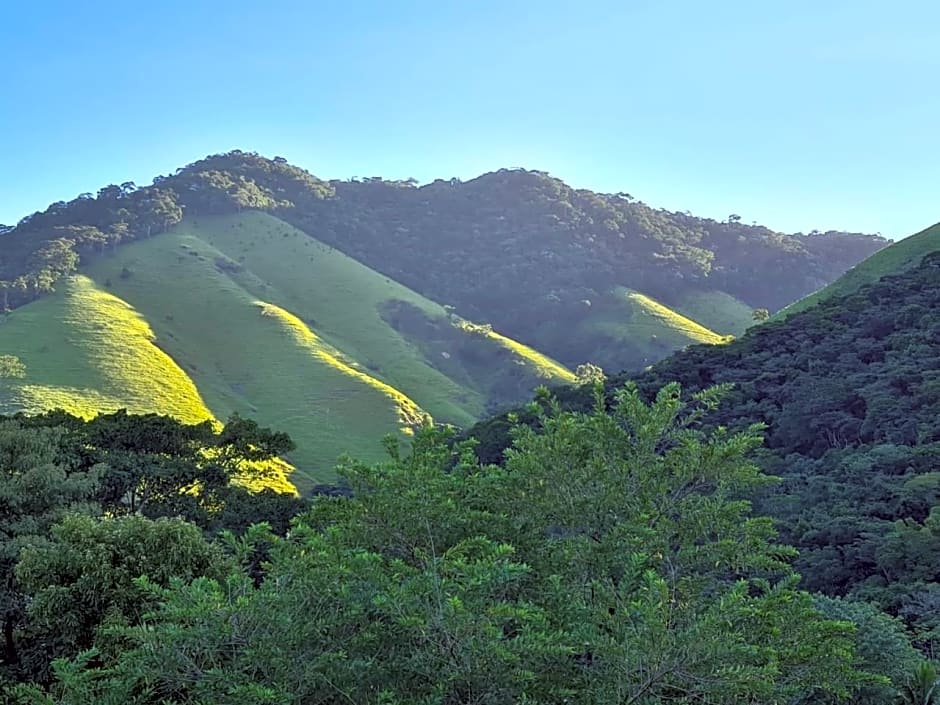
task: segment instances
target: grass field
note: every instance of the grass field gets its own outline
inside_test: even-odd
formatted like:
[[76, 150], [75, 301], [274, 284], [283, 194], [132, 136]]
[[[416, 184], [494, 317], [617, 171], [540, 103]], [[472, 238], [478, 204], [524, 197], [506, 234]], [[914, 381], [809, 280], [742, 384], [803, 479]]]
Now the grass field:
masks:
[[639, 349], [648, 347], [651, 355], [661, 356], [661, 349], [679, 349], [688, 345], [701, 343], [716, 344], [727, 342], [728, 337], [721, 335], [682, 315], [649, 297], [624, 287], [619, 287], [611, 293], [613, 305], [604, 307], [603, 312], [589, 318], [587, 325], [616, 339], [628, 342]]
[[[369, 462], [382, 456], [381, 438], [388, 433], [407, 433], [428, 417], [465, 426], [484, 413], [487, 390], [451, 379], [420, 351], [421, 347], [395, 330], [382, 317], [380, 309], [391, 300], [405, 301], [433, 319], [447, 320], [441, 307], [270, 216], [251, 212], [238, 215], [188, 220], [169, 233], [121, 247], [60, 286], [56, 294], [13, 312], [0, 327], [0, 354], [14, 354], [28, 366], [25, 379], [2, 381], [0, 403], [5, 411], [59, 407], [85, 415], [126, 406], [131, 411], [168, 413], [185, 420], [223, 419], [236, 412], [291, 435], [299, 447], [287, 459], [297, 467], [294, 479], [300, 489], [331, 478], [336, 458], [347, 451]], [[504, 364], [529, 365], [541, 380], [572, 381], [571, 372], [523, 345], [494, 334], [490, 342]], [[507, 347], [514, 359], [505, 361]]]
[[754, 324], [752, 308], [732, 295], [721, 291], [702, 291], [688, 295], [677, 305], [671, 308], [678, 313], [719, 334], [739, 336], [749, 327]]
[[822, 301], [829, 298], [853, 293], [866, 284], [873, 283], [887, 274], [899, 273], [917, 265], [925, 255], [940, 249], [940, 223], [884, 248], [851, 269], [843, 276], [828, 286], [794, 303], [778, 312], [771, 320], [780, 320], [794, 313], [805, 310]]
[[0, 341], [3, 353], [17, 356], [27, 364], [25, 379], [5, 381], [5, 393], [0, 396], [0, 410], [7, 413], [20, 410], [38, 412], [57, 407], [87, 418], [102, 410], [113, 410], [124, 406], [136, 414], [158, 409], [190, 424], [213, 417], [193, 382], [174, 360], [155, 344], [155, 334], [144, 318], [125, 302], [102, 289], [89, 277], [77, 276], [60, 285], [58, 294], [43, 299], [8, 315], [0, 326]]

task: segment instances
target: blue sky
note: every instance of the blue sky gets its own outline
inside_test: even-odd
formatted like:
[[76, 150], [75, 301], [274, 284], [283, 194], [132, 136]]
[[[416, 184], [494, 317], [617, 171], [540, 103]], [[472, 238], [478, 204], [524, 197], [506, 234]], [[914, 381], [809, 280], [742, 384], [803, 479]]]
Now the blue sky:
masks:
[[209, 153], [238, 148], [283, 156], [322, 177], [467, 178], [504, 166], [544, 169], [574, 185], [602, 191], [626, 191], [653, 205], [720, 218], [732, 213], [786, 231], [839, 228], [903, 237], [940, 220], [940, 42], [940, 2], [896, 0], [729, 1], [657, 0], [360, 2], [164, 0], [153, 2], [9, 1], [0, 4], [0, 222], [13, 222], [51, 202], [131, 179], [141, 184]]

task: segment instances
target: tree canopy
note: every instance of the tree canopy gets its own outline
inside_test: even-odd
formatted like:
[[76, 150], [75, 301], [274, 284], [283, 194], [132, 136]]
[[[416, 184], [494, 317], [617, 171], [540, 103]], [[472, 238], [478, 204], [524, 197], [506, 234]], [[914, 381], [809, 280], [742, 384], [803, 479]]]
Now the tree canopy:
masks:
[[[809, 594], [799, 591], [790, 563], [793, 551], [778, 543], [770, 520], [752, 516], [744, 494], [769, 482], [749, 458], [760, 442], [759, 430], [702, 432], [698, 420], [716, 404], [722, 390], [708, 390], [684, 403], [677, 385], [668, 385], [647, 405], [635, 387], [620, 389], [609, 412], [601, 397], [588, 413], [565, 412], [546, 395], [533, 408], [538, 425], [517, 428], [505, 467], [479, 465], [470, 442], [454, 445], [448, 429], [421, 430], [407, 454], [389, 440], [390, 461], [371, 467], [349, 460], [340, 468], [353, 496], [316, 498], [284, 538], [255, 525], [240, 539], [225, 534], [221, 544], [231, 558], [222, 573], [193, 577], [192, 562], [206, 550], [181, 550], [177, 576], [165, 580], [169, 558], [139, 557], [133, 546], [183, 526], [72, 519], [55, 528], [50, 546], [26, 551], [17, 572], [38, 598], [32, 607], [43, 619], [68, 594], [80, 605], [93, 594], [103, 594], [120, 617], [96, 628], [93, 648], [54, 662], [55, 682], [49, 689], [17, 688], [21, 702], [79, 705], [108, 702], [175, 705], [190, 703], [557, 703], [826, 702], [881, 688], [892, 694], [891, 670], [858, 634], [843, 610], [823, 604], [840, 619], [828, 619]], [[82, 566], [80, 555], [112, 550], [122, 546], [117, 568]], [[116, 577], [129, 559], [141, 575], [129, 583]], [[863, 626], [878, 622], [875, 612], [858, 616]], [[884, 639], [906, 658], [905, 643]]]
[[90, 646], [97, 626], [104, 621], [137, 618], [149, 598], [132, 585], [132, 579], [145, 575], [163, 585], [171, 578], [209, 576], [216, 553], [202, 537], [224, 528], [242, 532], [253, 523], [266, 520], [283, 533], [290, 518], [306, 505], [298, 498], [266, 492], [255, 496], [231, 482], [246, 472], [263, 471], [263, 462], [291, 447], [288, 436], [258, 427], [254, 422], [235, 417], [218, 431], [209, 424], [188, 425], [159, 415], [131, 415], [122, 411], [86, 420], [60, 412], [0, 418], [0, 613], [3, 627], [0, 677], [48, 679], [50, 659]]
[[[759, 510], [775, 518], [785, 541], [800, 549], [796, 567], [807, 589], [869, 600], [899, 615], [920, 632], [926, 648], [936, 648], [940, 625], [935, 615], [940, 593], [938, 553], [940, 481], [937, 471], [940, 451], [940, 292], [937, 284], [940, 254], [932, 254], [903, 274], [889, 276], [850, 295], [831, 298], [803, 312], [755, 327], [739, 340], [724, 346], [695, 346], [653, 366], [650, 370], [633, 378], [649, 398], [666, 382], [676, 380], [693, 392], [719, 383], [733, 386], [724, 403], [706, 414], [707, 425], [742, 429], [756, 422], [767, 425], [766, 446], [757, 456], [762, 470], [782, 478], [781, 484], [754, 496]], [[482, 441], [478, 451], [484, 460], [498, 462], [509, 443], [510, 420], [505, 416], [482, 423], [469, 432]], [[588, 409], [591, 401], [584, 390], [557, 390], [570, 408]], [[612, 391], [630, 375], [612, 378]]]

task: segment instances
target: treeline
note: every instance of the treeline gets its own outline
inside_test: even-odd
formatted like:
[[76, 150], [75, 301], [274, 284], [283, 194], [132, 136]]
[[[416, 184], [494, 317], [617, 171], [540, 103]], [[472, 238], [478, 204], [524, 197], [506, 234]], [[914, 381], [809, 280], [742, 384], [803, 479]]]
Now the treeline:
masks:
[[[706, 425], [743, 429], [754, 423], [766, 424], [766, 446], [757, 456], [763, 471], [782, 478], [781, 484], [756, 496], [758, 510], [775, 518], [785, 541], [800, 550], [795, 566], [806, 589], [869, 601], [905, 619], [926, 651], [937, 653], [940, 648], [940, 446], [940, 253], [934, 253], [909, 272], [887, 277], [848, 296], [828, 300], [804, 312], [751, 329], [744, 337], [726, 346], [696, 346], [662, 361], [634, 379], [648, 398], [665, 382], [676, 380], [691, 392], [719, 384], [733, 385], [724, 404], [706, 414]], [[485, 422], [470, 432], [483, 441], [477, 450], [485, 461], [499, 462], [503, 449], [509, 445], [509, 421], [505, 416]], [[592, 401], [583, 390], [559, 391], [569, 408], [587, 409]], [[611, 391], [624, 383], [624, 376], [611, 379]]]
[[[676, 384], [665, 386], [648, 405], [634, 387], [620, 389], [608, 411], [600, 392], [593, 412], [565, 413], [545, 394], [534, 404], [535, 428], [518, 426], [504, 466], [479, 464], [470, 443], [454, 443], [449, 430], [420, 430], [407, 454], [389, 440], [389, 461], [373, 467], [347, 461], [338, 469], [352, 494], [316, 497], [305, 507], [294, 498], [251, 500], [247, 509], [224, 492], [233, 462], [266, 457], [290, 441], [236, 418], [219, 433], [157, 417], [106, 416], [88, 423], [60, 415], [5, 420], [0, 427], [0, 501], [11, 503], [0, 516], [6, 645], [0, 664], [0, 681], [7, 702], [34, 705], [146, 705], [352, 703], [382, 705], [413, 703], [595, 703], [889, 702], [919, 679], [930, 688], [937, 673], [911, 646], [899, 623], [865, 604], [813, 596], [797, 588], [791, 549], [778, 543], [770, 521], [752, 515], [746, 497], [769, 482], [749, 458], [761, 442], [756, 427], [736, 433], [702, 430], [700, 419], [720, 402], [721, 389], [708, 390], [684, 402]], [[197, 492], [188, 471], [169, 484], [164, 478], [201, 465]]]
[[489, 321], [512, 336], [539, 345], [539, 323], [583, 314], [585, 301], [596, 300], [622, 284], [670, 302], [701, 288], [725, 290], [753, 306], [775, 310], [824, 285], [887, 242], [876, 236], [834, 232], [787, 236], [759, 226], [743, 224], [737, 215], [722, 223], [650, 207], [625, 194], [606, 195], [574, 189], [542, 172], [504, 169], [467, 182], [439, 180], [418, 188], [413, 181], [389, 181], [378, 178], [325, 182], [279, 158], [272, 159], [237, 151], [205, 158], [139, 189], [132, 183], [109, 186], [28, 216], [0, 236], [0, 303], [6, 311], [48, 292], [58, 278], [75, 270], [80, 259], [129, 241], [154, 235], [177, 224], [185, 214], [225, 213], [246, 209], [267, 210], [368, 265], [475, 320]]

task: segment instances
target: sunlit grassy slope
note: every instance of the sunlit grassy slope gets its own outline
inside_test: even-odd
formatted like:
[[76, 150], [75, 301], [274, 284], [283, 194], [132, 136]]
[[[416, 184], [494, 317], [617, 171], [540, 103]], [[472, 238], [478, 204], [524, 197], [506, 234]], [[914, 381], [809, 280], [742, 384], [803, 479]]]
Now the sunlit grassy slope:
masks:
[[678, 313], [694, 321], [719, 334], [739, 336], [754, 323], [752, 307], [726, 292], [718, 291], [701, 291], [687, 295], [676, 306], [670, 307]]
[[[75, 276], [60, 285], [57, 293], [7, 315], [0, 326], [0, 351], [26, 362], [26, 377], [0, 381], [0, 412], [9, 413], [17, 411], [38, 412], [58, 408], [86, 418], [124, 408], [133, 413], [159, 412], [168, 414], [189, 424], [214, 418], [192, 380], [156, 343], [154, 332], [142, 316], [124, 301], [103, 289], [87, 276]], [[264, 475], [255, 481], [243, 479], [242, 483], [254, 489], [272, 488], [281, 491], [294, 491], [288, 478], [290, 467], [278, 461], [263, 465]]]
[[940, 223], [882, 249], [851, 269], [847, 273], [831, 284], [783, 309], [775, 315], [773, 319], [782, 319], [789, 315], [806, 309], [828, 298], [850, 294], [856, 291], [866, 284], [873, 283], [885, 275], [897, 274], [917, 265], [925, 255], [940, 250]]
[[473, 335], [479, 335], [515, 356], [517, 360], [524, 363], [533, 370], [537, 378], [554, 382], [573, 383], [577, 380], [576, 375], [556, 361], [524, 344], [495, 332], [489, 326], [474, 324], [465, 320], [455, 325], [458, 329]]
[[588, 319], [588, 325], [618, 340], [624, 341], [641, 348], [645, 345], [649, 347], [652, 355], [657, 348], [677, 349], [690, 344], [704, 343], [715, 344], [726, 342], [727, 338], [682, 315], [649, 297], [638, 292], [619, 286], [612, 294], [613, 306], [607, 305], [603, 312]]
[[5, 381], [0, 397], [0, 410], [37, 412], [58, 407], [80, 416], [89, 417], [100, 411], [111, 411], [124, 407], [136, 414], [156, 409], [189, 423], [207, 420], [212, 415], [191, 379], [155, 342], [155, 335], [148, 323], [128, 304], [98, 286], [87, 276], [76, 276], [59, 286], [59, 292], [9, 314], [0, 327], [0, 349], [23, 360], [27, 366], [27, 376], [22, 379]]
[[730, 335], [722, 335], [652, 298], [637, 291], [623, 287], [617, 287], [599, 300], [594, 302], [573, 333], [587, 338], [598, 337], [607, 341], [596, 350], [594, 361], [604, 360], [605, 351], [613, 347], [618, 347], [620, 356], [627, 356], [646, 366], [676, 351], [693, 344], [722, 344], [734, 338]]
[[485, 401], [481, 395], [456, 383], [440, 372], [419, 354], [414, 344], [395, 331], [382, 317], [379, 308], [388, 300], [404, 300], [435, 317], [447, 316], [442, 307], [279, 220], [263, 213], [251, 212], [238, 215], [195, 220], [182, 226], [178, 233], [193, 234], [216, 251], [203, 253], [207, 257], [226, 258], [235, 266], [225, 274], [235, 283], [256, 296], [281, 306], [311, 326], [324, 341], [335, 346], [350, 364], [406, 393], [435, 418], [462, 425], [469, 422], [482, 412]]
[[[291, 434], [299, 446], [288, 458], [298, 469], [293, 477], [301, 489], [330, 478], [337, 457], [347, 451], [367, 461], [380, 458], [382, 435], [407, 432], [428, 417], [465, 426], [484, 412], [487, 390], [447, 376], [410, 341], [384, 320], [379, 310], [390, 301], [405, 301], [433, 319], [447, 320], [445, 309], [268, 215], [248, 213], [187, 221], [169, 233], [121, 247], [115, 253], [99, 259], [51, 296], [14, 312], [0, 329], [0, 353], [18, 355], [27, 365], [26, 379], [4, 382], [0, 398], [6, 410], [63, 407], [85, 414], [125, 406], [134, 411], [158, 411], [191, 420], [212, 416], [224, 420], [234, 411]], [[571, 372], [516, 342], [496, 335], [491, 346], [505, 358], [505, 346], [511, 347], [516, 364], [539, 365], [548, 381], [571, 381]]]

